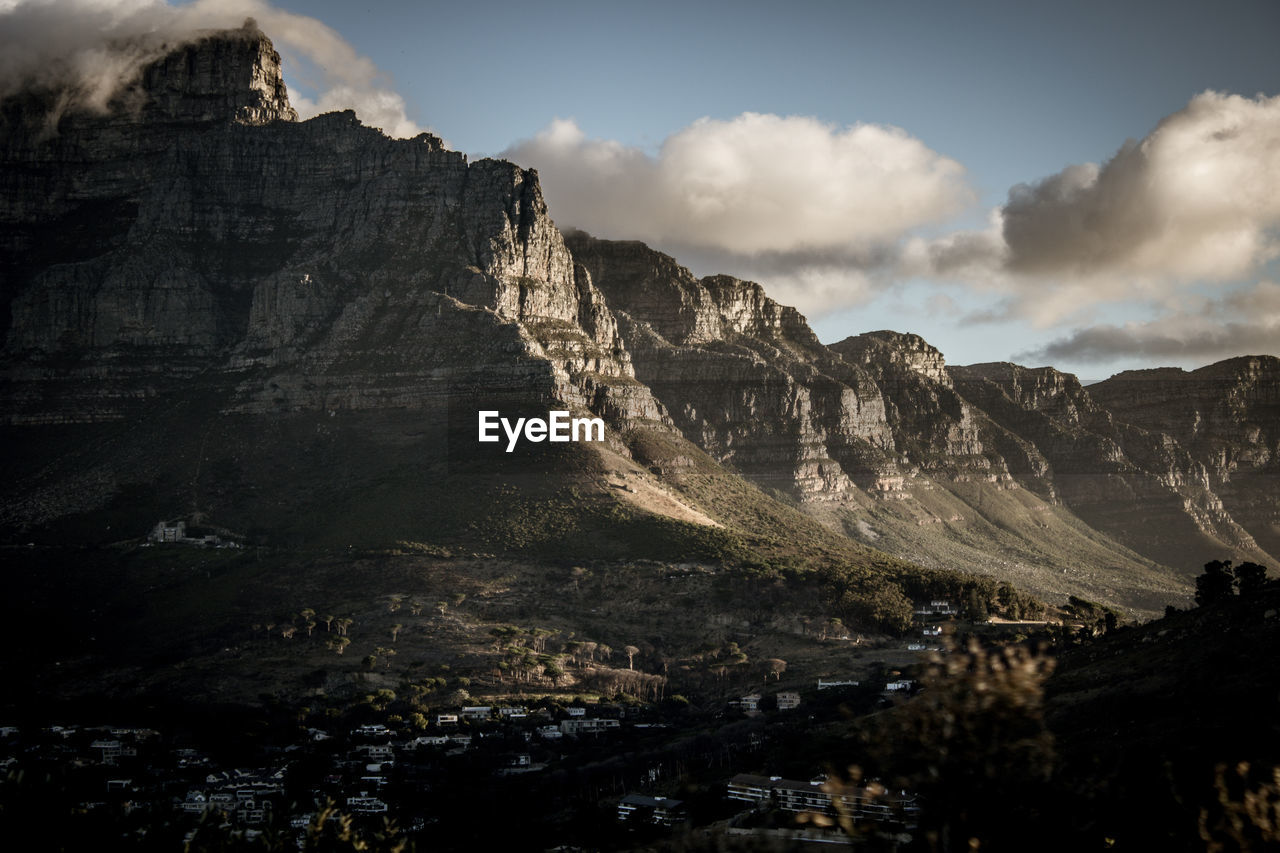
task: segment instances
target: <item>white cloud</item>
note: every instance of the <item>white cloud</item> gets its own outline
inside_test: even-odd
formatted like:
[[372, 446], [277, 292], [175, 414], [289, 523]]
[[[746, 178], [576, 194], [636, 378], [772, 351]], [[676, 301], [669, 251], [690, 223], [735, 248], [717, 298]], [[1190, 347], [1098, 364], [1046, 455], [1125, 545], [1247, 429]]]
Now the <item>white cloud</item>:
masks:
[[[1018, 320], [1042, 328], [1094, 321], [1109, 303], [1143, 303], [1166, 318], [1152, 324], [1101, 327], [1049, 345], [1040, 353], [1099, 352], [1144, 346], [1151, 353], [1175, 351], [1178, 339], [1207, 353], [1218, 346], [1205, 318], [1174, 321], [1195, 287], [1228, 287], [1247, 279], [1280, 254], [1280, 99], [1205, 92], [1165, 119], [1142, 141], [1128, 141], [1105, 165], [1077, 164], [1038, 182], [1015, 186], [983, 231], [959, 232], [932, 240], [912, 237], [904, 243], [897, 274], [931, 276], [960, 281], [973, 289], [1002, 295], [997, 309], [969, 319], [976, 321]], [[1249, 339], [1251, 330], [1271, 328], [1242, 319], [1232, 333]]]
[[313, 100], [294, 95], [290, 100], [303, 118], [334, 109], [354, 109], [364, 123], [380, 127], [391, 136], [413, 136], [422, 130], [406, 116], [404, 102], [373, 62], [357, 53], [338, 33], [314, 18], [279, 10], [260, 0], [200, 0], [175, 7], [159, 0], [20, 0], [0, 5], [0, 98], [32, 86], [56, 87], [65, 91], [69, 106], [101, 111], [119, 88], [135, 79], [143, 66], [166, 52], [173, 45], [199, 36], [201, 30], [239, 27], [247, 17], [254, 17], [284, 57], [287, 74], [294, 70], [313, 75], [317, 94]]
[[745, 113], [727, 121], [704, 118], [666, 138], [656, 157], [614, 141], [588, 139], [572, 120], [557, 120], [536, 136], [510, 147], [503, 156], [539, 170], [552, 213], [561, 224], [581, 228], [599, 236], [645, 240], [661, 247], [677, 245], [754, 257], [763, 253], [804, 253], [856, 250], [896, 240], [912, 228], [951, 216], [972, 199], [960, 164], [937, 153], [898, 128], [866, 124], [841, 128], [812, 118]]
[[1252, 98], [1208, 92], [1193, 98], [1186, 108], [1164, 119], [1143, 141], [1128, 143], [1102, 168], [1091, 164], [1073, 166], [1036, 184], [1015, 186], [1003, 211], [1003, 235], [1009, 251], [1007, 268], [1019, 273], [1093, 277], [1125, 276], [1178, 280], [1228, 280], [1246, 275], [1277, 254], [1277, 229], [1280, 225], [1280, 98]]
[[1178, 300], [1180, 305], [1153, 320], [1120, 325], [1104, 324], [1078, 328], [1040, 347], [1018, 355], [1019, 359], [1032, 361], [1102, 363], [1123, 359], [1162, 363], [1175, 362], [1198, 364], [1246, 354], [1277, 354], [1277, 343], [1280, 339], [1280, 286], [1272, 282], [1262, 282], [1212, 299], [1186, 296]]

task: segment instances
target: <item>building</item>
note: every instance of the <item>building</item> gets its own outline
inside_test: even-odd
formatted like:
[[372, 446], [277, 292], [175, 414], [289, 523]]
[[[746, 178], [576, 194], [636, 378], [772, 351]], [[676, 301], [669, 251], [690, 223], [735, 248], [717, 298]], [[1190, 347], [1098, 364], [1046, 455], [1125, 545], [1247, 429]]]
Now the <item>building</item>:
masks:
[[795, 691], [783, 691], [775, 695], [778, 710], [783, 711], [791, 710], [800, 706], [801, 702], [800, 694]]
[[585, 718], [581, 719], [567, 719], [560, 722], [560, 732], [567, 735], [590, 734], [598, 733], [610, 729], [616, 729], [620, 727], [620, 721], [611, 719]]
[[[797, 813], [801, 812], [836, 813], [831, 794], [822, 790], [825, 778], [816, 778], [808, 782], [748, 774], [738, 774], [729, 781], [726, 791], [727, 798]], [[909, 826], [913, 825], [919, 810], [916, 798], [904, 792], [891, 793], [878, 786], [865, 788], [855, 787], [844, 788], [838, 796], [843, 810], [854, 819], [898, 823]]]
[[635, 794], [630, 794], [620, 800], [617, 811], [617, 820], [625, 822], [635, 820], [646, 820], [654, 824], [670, 827], [687, 819], [687, 811], [682, 801], [673, 799]]
[[156, 524], [148, 536], [148, 540], [154, 542], [182, 542], [186, 537], [186, 528], [185, 521], [180, 520], [172, 522], [162, 520]]
[[819, 678], [817, 686], [819, 690], [847, 687], [854, 687], [859, 686], [860, 682], [856, 680], [827, 679]]
[[954, 604], [946, 600], [936, 599], [919, 606], [914, 610], [914, 614], [918, 616], [953, 616], [957, 615], [957, 609]]

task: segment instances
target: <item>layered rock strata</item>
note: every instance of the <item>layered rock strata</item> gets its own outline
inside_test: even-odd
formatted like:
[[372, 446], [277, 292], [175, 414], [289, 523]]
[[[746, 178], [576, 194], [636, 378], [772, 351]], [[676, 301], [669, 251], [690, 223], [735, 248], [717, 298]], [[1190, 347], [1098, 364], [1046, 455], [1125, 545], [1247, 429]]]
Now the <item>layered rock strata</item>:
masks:
[[654, 391], [686, 438], [759, 484], [804, 499], [837, 499], [854, 488], [875, 492], [896, 492], [902, 485], [883, 397], [868, 372], [839, 358], [822, 345], [799, 313], [768, 298], [760, 285], [721, 275], [698, 279], [673, 259], [640, 243], [599, 240], [577, 231], [566, 238], [570, 249], [606, 296], [617, 316], [639, 380]]

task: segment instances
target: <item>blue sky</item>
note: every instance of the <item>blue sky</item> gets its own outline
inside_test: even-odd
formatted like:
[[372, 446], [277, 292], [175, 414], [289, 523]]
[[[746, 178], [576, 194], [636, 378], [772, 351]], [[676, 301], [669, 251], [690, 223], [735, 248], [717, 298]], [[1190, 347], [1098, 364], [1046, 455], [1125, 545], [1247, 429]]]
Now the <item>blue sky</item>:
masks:
[[813, 2], [474, 2], [464, 3], [207, 0], [169, 6], [161, 0], [42, 0], [82, 19], [105, 9], [150, 22], [158, 11], [206, 26], [254, 14], [285, 56], [291, 93], [304, 113], [353, 105], [365, 120], [400, 136], [427, 127], [472, 156], [500, 155], [539, 169], [554, 220], [608, 237], [644, 239], [702, 274], [726, 272], [757, 280], [778, 300], [799, 306], [825, 341], [884, 327], [921, 334], [955, 363], [1014, 359], [1100, 378], [1122, 368], [1175, 364], [1190, 368], [1234, 354], [1280, 350], [1280, 62], [1275, 58], [1280, 6], [1275, 0], [1224, 2]]

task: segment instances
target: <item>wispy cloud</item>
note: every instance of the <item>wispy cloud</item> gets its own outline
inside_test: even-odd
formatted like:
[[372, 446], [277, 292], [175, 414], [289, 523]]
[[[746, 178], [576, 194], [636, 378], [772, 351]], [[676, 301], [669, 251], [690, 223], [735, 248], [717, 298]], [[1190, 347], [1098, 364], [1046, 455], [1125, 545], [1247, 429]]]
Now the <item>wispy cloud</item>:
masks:
[[1280, 337], [1280, 284], [1262, 282], [1215, 299], [1185, 300], [1186, 304], [1151, 321], [1119, 325], [1104, 324], [1078, 328], [1040, 347], [1017, 355], [1018, 360], [1040, 362], [1062, 362], [1105, 363], [1123, 359], [1203, 363], [1242, 354], [1277, 354]]

